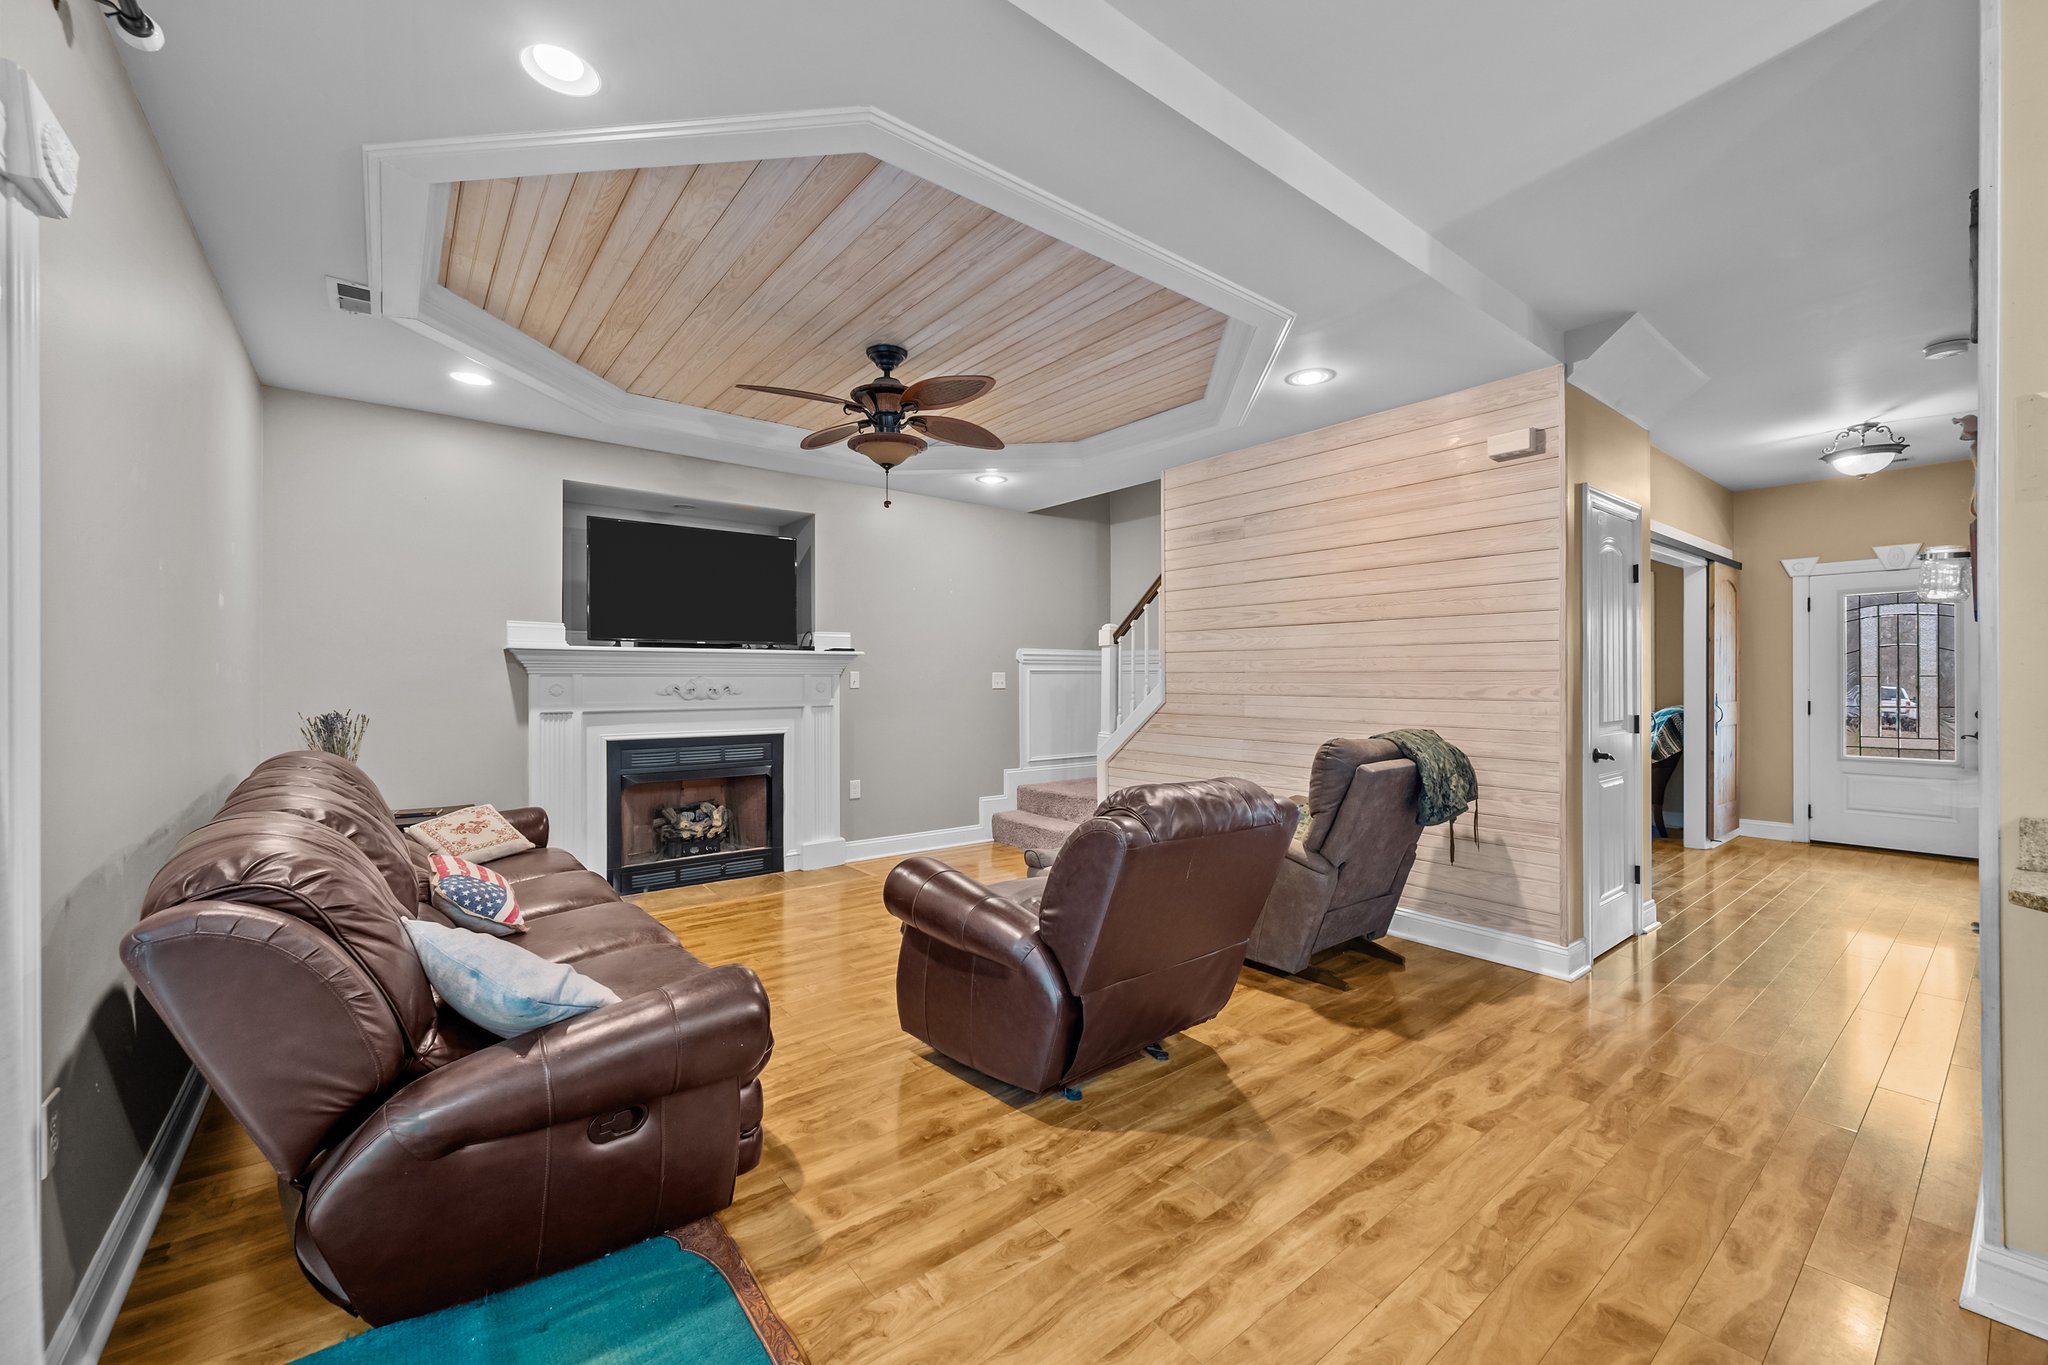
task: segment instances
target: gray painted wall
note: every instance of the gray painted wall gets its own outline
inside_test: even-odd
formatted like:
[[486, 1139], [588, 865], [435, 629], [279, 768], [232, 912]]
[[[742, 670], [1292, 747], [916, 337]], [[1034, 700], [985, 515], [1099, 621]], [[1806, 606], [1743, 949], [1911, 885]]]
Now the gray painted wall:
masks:
[[1107, 496], [1110, 548], [1109, 589], [1105, 622], [1118, 623], [1162, 571], [1160, 483], [1155, 481], [1115, 491]]
[[297, 713], [348, 707], [371, 716], [362, 760], [395, 805], [474, 800], [516, 805], [526, 798], [523, 674], [502, 652], [506, 619], [560, 619], [564, 479], [814, 514], [818, 628], [853, 632], [863, 687], [845, 694], [842, 776], [863, 781], [863, 799], [842, 802], [843, 831], [852, 840], [970, 824], [1017, 756], [1015, 692], [990, 688], [991, 673], [1014, 675], [1018, 647], [1091, 647], [1108, 589], [1109, 531], [1099, 515], [1028, 515], [902, 493], [884, 510], [880, 488], [805, 478], [284, 390], [265, 389], [263, 500], [272, 533], [263, 545], [261, 744], [267, 751], [297, 744]]
[[255, 760], [255, 602], [260, 420], [257, 382], [95, 6], [74, 0], [59, 13], [46, 0], [0, 0], [5, 53], [33, 74], [83, 157], [74, 217], [43, 224], [44, 800], [43, 1076], [62, 1087], [62, 1151], [43, 1196], [45, 1326], [53, 1329], [130, 1183], [186, 1069], [182, 1056], [145, 1009], [139, 1019], [116, 944], [136, 917], [143, 889], [175, 839], [211, 812], [223, 789]]

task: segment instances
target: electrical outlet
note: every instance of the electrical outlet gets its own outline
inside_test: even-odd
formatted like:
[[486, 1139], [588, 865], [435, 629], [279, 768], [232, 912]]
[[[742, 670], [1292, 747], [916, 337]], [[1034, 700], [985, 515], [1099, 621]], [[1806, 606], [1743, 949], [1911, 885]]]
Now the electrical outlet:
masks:
[[861, 781], [858, 779], [851, 779], [848, 783], [848, 791], [849, 799], [860, 799], [862, 794], [861, 787]]
[[854, 690], [858, 690], [861, 685], [859, 670], [849, 670], [847, 676], [849, 689]]
[[60, 1134], [58, 1101], [61, 1094], [61, 1088], [54, 1088], [46, 1096], [41, 1106], [41, 1124], [43, 1139], [39, 1148], [39, 1161], [38, 1180], [47, 1180], [53, 1172], [59, 1148]]
[[1007, 673], [999, 671], [991, 673], [991, 685], [992, 689], [1002, 690], [1007, 688]]

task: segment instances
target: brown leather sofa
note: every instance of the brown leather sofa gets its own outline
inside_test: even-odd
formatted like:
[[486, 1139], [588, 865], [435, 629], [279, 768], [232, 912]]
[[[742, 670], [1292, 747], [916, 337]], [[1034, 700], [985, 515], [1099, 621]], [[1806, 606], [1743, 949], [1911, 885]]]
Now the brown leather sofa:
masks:
[[302, 1271], [326, 1296], [375, 1324], [417, 1315], [544, 1275], [671, 1229], [731, 1203], [736, 1175], [759, 1162], [763, 1069], [771, 1048], [767, 999], [756, 976], [742, 966], [708, 967], [572, 856], [547, 847], [547, 814], [532, 808], [504, 812], [538, 847], [491, 863], [513, 883], [531, 929], [516, 942], [612, 987], [620, 1002], [517, 1038], [501, 1041], [444, 1008], [432, 991], [400, 921], [440, 915], [427, 900], [423, 861], [371, 781], [355, 764], [322, 753], [288, 753], [264, 762], [240, 784], [214, 819], [188, 836], [150, 885], [141, 923], [123, 940], [124, 963], [210, 1085], [277, 1171]]
[[[1312, 764], [1308, 802], [1311, 818], [1303, 838], [1290, 846], [1250, 940], [1248, 960], [1291, 974], [1302, 971], [1316, 954], [1356, 939], [1370, 944], [1387, 932], [1414, 862], [1422, 827], [1415, 822], [1420, 783], [1417, 767], [1388, 740], [1333, 740], [1321, 745]], [[1399, 955], [1379, 948], [1379, 955], [1400, 962]]]
[[985, 886], [930, 857], [910, 858], [893, 869], [884, 886], [885, 905], [904, 924], [897, 979], [899, 1018], [905, 1032], [978, 1071], [1036, 1094], [1070, 1085], [1221, 1012], [1238, 977], [1252, 924], [1259, 915], [1295, 824], [1295, 808], [1241, 778], [1129, 787], [1111, 795], [1070, 835], [1047, 877]]

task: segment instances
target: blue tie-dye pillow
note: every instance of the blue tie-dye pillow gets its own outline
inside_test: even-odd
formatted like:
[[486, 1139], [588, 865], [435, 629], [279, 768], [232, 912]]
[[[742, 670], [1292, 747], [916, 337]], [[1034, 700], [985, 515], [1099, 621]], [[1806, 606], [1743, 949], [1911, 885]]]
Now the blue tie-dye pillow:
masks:
[[617, 1001], [620, 997], [609, 988], [563, 964], [554, 963], [506, 939], [417, 919], [403, 921], [429, 980], [447, 1004], [465, 1018], [499, 1036], [509, 1039]]

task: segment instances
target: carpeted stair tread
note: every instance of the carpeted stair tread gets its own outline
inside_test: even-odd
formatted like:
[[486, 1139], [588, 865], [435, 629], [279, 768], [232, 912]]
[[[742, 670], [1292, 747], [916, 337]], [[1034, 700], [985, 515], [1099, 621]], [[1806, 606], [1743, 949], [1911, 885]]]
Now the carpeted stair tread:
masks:
[[991, 833], [996, 842], [1026, 850], [1035, 849], [1056, 852], [1079, 823], [1021, 810], [996, 813], [991, 820]]
[[1076, 823], [1086, 819], [1093, 814], [1099, 802], [1095, 779], [1089, 778], [1065, 781], [1025, 784], [1018, 787], [1018, 810]]

